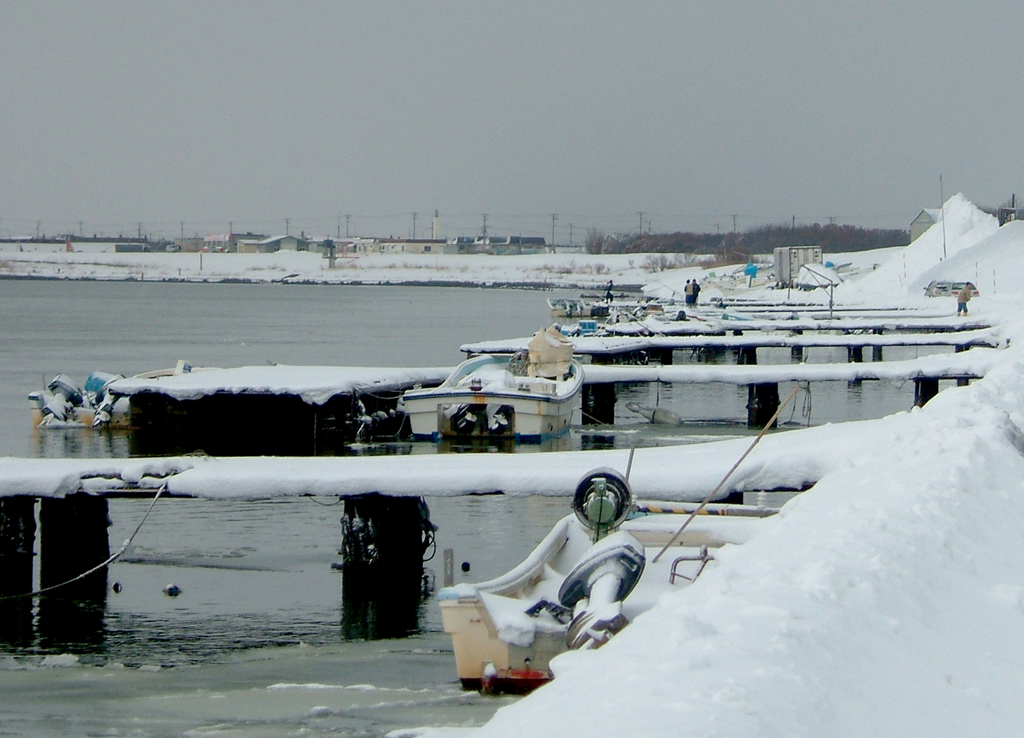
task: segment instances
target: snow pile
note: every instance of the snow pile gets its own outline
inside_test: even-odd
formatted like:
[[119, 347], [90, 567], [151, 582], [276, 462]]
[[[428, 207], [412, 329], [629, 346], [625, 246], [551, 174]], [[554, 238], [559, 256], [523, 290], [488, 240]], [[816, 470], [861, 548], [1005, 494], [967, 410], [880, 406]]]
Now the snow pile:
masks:
[[[926, 271], [911, 284], [911, 292], [923, 290], [931, 280], [972, 281], [985, 298], [995, 295], [1015, 295], [1024, 291], [1024, 261], [1021, 257], [1024, 250], [1024, 221], [1011, 221], [972, 247], [964, 250]], [[971, 301], [971, 308], [976, 307], [976, 301]]]
[[[921, 284], [922, 276], [941, 263], [995, 234], [1000, 229], [996, 218], [981, 211], [960, 193], [948, 199], [943, 208], [945, 225], [940, 221], [880, 267], [859, 279], [845, 283], [835, 290], [836, 299], [848, 302], [863, 302], [865, 298], [880, 297], [888, 301], [905, 296], [919, 297], [928, 281]], [[960, 281], [970, 279], [969, 275], [948, 277]]]
[[922, 410], [901, 415], [898, 423], [875, 423], [873, 448], [823, 477], [814, 489], [792, 502], [750, 542], [721, 550], [697, 584], [665, 594], [657, 605], [599, 651], [570, 653], [554, 661], [556, 680], [526, 700], [502, 710], [473, 736], [565, 735], [722, 736], [1019, 735], [1024, 715], [1017, 687], [1024, 678], [1024, 414], [1024, 356], [1015, 348], [1008, 362], [971, 387], [943, 392]]

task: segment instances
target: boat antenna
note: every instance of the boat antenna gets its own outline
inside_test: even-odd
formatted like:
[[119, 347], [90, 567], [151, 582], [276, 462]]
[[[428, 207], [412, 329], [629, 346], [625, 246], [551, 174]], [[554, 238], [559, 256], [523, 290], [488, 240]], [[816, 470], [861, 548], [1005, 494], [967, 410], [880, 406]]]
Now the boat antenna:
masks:
[[652, 563], [656, 563], [669, 547], [673, 545], [693, 519], [699, 514], [715, 495], [719, 492], [726, 482], [764, 436], [768, 430], [772, 427], [782, 411], [796, 395], [803, 383], [797, 383], [793, 390], [783, 403], [778, 407], [771, 419], [767, 422], [758, 435], [746, 450], [730, 469], [719, 483], [691, 513], [672, 537], [659, 551], [652, 559]]
[[625, 480], [628, 484], [636, 448], [635, 442], [630, 448], [627, 464], [625, 475]]

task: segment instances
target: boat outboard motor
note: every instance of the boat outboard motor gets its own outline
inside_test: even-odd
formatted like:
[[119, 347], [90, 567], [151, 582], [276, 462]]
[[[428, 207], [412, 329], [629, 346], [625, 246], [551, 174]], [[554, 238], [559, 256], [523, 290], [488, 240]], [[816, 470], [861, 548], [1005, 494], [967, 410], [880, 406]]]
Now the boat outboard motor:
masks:
[[569, 649], [598, 648], [626, 626], [629, 621], [622, 612], [622, 602], [638, 583], [645, 566], [645, 558], [642, 545], [626, 531], [618, 531], [594, 545], [566, 577], [558, 592], [560, 605], [573, 610], [573, 617], [566, 634], [566, 644]]
[[82, 393], [64, 374], [59, 374], [47, 385], [47, 389], [52, 395], [42, 408], [45, 423], [51, 419], [62, 422], [69, 420], [72, 416], [74, 407], [81, 406], [85, 400]]
[[638, 582], [645, 566], [644, 548], [633, 536], [624, 531], [614, 532], [626, 518], [632, 506], [631, 492], [627, 482], [618, 472], [608, 468], [599, 468], [588, 473], [579, 481], [573, 501], [573, 510], [582, 524], [589, 529], [597, 542], [566, 576], [559, 590], [559, 601], [562, 606], [573, 609], [573, 618], [565, 635], [568, 649], [597, 648], [629, 623], [622, 611], [622, 603]]
[[88, 376], [85, 385], [86, 394], [92, 396], [95, 407], [92, 424], [93, 429], [109, 424], [113, 413], [114, 406], [118, 398], [109, 389], [110, 384], [117, 379], [124, 379], [123, 375], [94, 371]]

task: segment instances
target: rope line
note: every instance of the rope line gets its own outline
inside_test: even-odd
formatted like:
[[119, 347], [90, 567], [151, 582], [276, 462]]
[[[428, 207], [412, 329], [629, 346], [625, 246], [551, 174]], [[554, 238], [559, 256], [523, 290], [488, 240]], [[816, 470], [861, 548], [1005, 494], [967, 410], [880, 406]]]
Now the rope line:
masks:
[[793, 390], [783, 403], [779, 406], [772, 417], [746, 450], [730, 469], [719, 483], [705, 498], [688, 517], [672, 537], [653, 558], [652, 562], [656, 563], [669, 547], [673, 545], [686, 528], [720, 490], [735, 471], [745, 459], [750, 454], [766, 433], [774, 424], [781, 412], [795, 397], [802, 383], [797, 383]]
[[37, 596], [58, 589], [85, 578], [98, 571], [108, 566], [122, 556], [139, 532], [156, 503], [167, 487], [166, 479], [157, 491], [146, 512], [128, 539], [123, 542], [120, 548], [105, 561], [67, 581], [54, 585], [23, 594], [0, 596], [0, 600], [19, 599]]

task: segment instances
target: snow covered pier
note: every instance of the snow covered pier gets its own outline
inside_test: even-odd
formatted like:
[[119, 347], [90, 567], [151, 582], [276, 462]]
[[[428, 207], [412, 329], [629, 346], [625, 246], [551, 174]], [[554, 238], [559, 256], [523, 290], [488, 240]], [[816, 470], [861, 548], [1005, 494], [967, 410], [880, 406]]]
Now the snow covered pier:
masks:
[[437, 386], [452, 371], [449, 367], [413, 368], [331, 367], [274, 365], [200, 370], [170, 376], [120, 379], [109, 385], [113, 394], [130, 397], [133, 454], [187, 453], [199, 449], [217, 455], [259, 454], [278, 455], [306, 455], [360, 438], [398, 435], [404, 418], [394, 411], [403, 391], [418, 386]]
[[833, 364], [725, 365], [691, 365], [647, 366], [585, 364], [584, 422], [614, 423], [615, 382], [652, 382], [694, 384], [718, 382], [748, 386], [748, 426], [764, 427], [780, 404], [778, 384], [784, 382], [841, 381], [858, 382], [866, 380], [915, 381], [915, 406], [922, 406], [938, 393], [940, 380], [956, 380], [959, 386], [982, 377], [998, 362], [1000, 350], [983, 348], [971, 351], [922, 357], [905, 361]]
[[[865, 347], [875, 348], [875, 360], [880, 361], [882, 348], [901, 346], [953, 346], [960, 350], [976, 346], [998, 347], [1004, 344], [998, 331], [983, 323], [966, 324], [953, 322], [931, 323], [924, 325], [893, 324], [882, 321], [833, 321], [829, 326], [807, 320], [800, 325], [793, 321], [753, 321], [737, 323], [728, 336], [723, 332], [680, 335], [655, 334], [651, 335], [583, 336], [571, 337], [576, 354], [590, 356], [595, 363], [624, 363], [623, 359], [643, 352], [660, 359], [662, 364], [672, 364], [671, 352], [677, 350], [722, 349], [755, 350], [759, 348], [788, 347], [801, 350], [813, 347], [847, 347], [851, 353], [851, 361], [862, 355]], [[511, 353], [527, 347], [528, 337], [463, 344], [459, 349], [468, 355], [487, 353]]]
[[[776, 333], [756, 330], [725, 335], [573, 337], [574, 352], [591, 357], [591, 363], [584, 366], [583, 424], [614, 424], [615, 412], [616, 382], [653, 382], [691, 384], [719, 382], [748, 386], [748, 426], [764, 427], [779, 405], [779, 382], [838, 381], [859, 382], [866, 380], [915, 381], [915, 404], [921, 406], [939, 391], [939, 380], [956, 380], [960, 385], [984, 375], [995, 361], [995, 352], [1007, 344], [997, 329], [989, 328], [956, 331], [956, 323], [943, 323], [950, 329], [939, 332], [883, 333], [880, 322], [870, 322], [876, 332], [838, 333]], [[848, 363], [758, 365], [757, 349], [790, 348], [792, 361], [801, 362], [805, 349], [814, 347], [847, 348]], [[696, 351], [736, 350], [738, 365], [691, 364], [674, 366], [674, 350]], [[899, 361], [883, 362], [883, 350], [887, 347], [932, 347], [954, 347], [955, 353]], [[525, 346], [526, 338], [463, 345], [460, 349], [468, 354], [513, 352]], [[872, 348], [873, 362], [864, 363], [864, 348]], [[645, 365], [650, 357], [660, 358], [660, 365]]]

